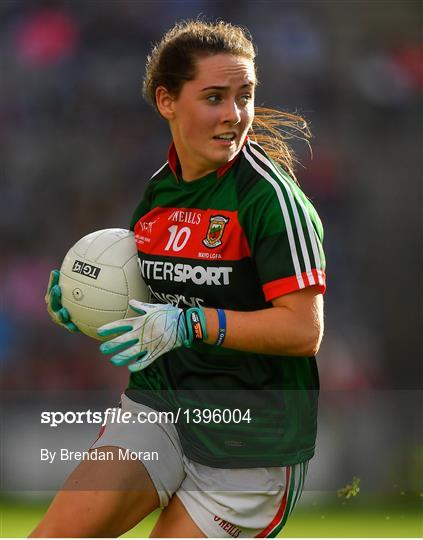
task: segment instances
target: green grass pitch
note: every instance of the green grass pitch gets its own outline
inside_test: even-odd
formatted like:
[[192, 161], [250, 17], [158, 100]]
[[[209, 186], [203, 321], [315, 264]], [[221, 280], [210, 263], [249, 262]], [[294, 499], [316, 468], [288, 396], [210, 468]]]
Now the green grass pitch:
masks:
[[[286, 537], [405, 537], [423, 538], [423, 526], [422, 499], [418, 494], [411, 499], [395, 504], [391, 502], [381, 506], [380, 501], [367, 504], [362, 500], [356, 500], [344, 501], [336, 499], [328, 503], [301, 504], [290, 517], [285, 528], [279, 536]], [[26, 537], [32, 529], [38, 523], [46, 508], [46, 504], [33, 504], [8, 500], [0, 500], [0, 537]], [[140, 538], [147, 537], [152, 529], [159, 513], [155, 512], [126, 534], [126, 538]]]

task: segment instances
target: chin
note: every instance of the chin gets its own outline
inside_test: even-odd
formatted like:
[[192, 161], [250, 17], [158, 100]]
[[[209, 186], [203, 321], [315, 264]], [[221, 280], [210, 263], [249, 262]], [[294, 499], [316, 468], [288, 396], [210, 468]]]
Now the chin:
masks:
[[222, 159], [218, 161], [215, 161], [213, 166], [214, 170], [220, 169], [220, 168], [225, 166], [230, 160], [231, 162], [232, 157], [227, 157], [229, 158]]
[[237, 145], [235, 149], [229, 148], [215, 149], [212, 151], [203, 154], [203, 162], [207, 162], [212, 170], [216, 170], [224, 166], [236, 156], [240, 150], [240, 145]]
[[216, 168], [219, 168], [225, 165], [234, 158], [237, 154], [239, 150], [240, 149], [232, 150], [228, 150], [221, 151], [218, 156], [216, 155], [214, 160], [213, 161], [217, 164]]

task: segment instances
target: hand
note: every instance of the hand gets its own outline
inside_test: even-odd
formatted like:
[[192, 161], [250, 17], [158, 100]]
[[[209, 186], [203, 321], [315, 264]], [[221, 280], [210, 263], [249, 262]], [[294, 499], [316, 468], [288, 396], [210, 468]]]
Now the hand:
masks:
[[150, 304], [131, 300], [129, 304], [134, 311], [140, 314], [140, 316], [125, 319], [104, 325], [98, 329], [97, 333], [102, 337], [119, 334], [119, 336], [103, 343], [100, 347], [101, 352], [105, 354], [114, 354], [110, 361], [115, 365], [119, 366], [129, 364], [128, 369], [132, 372], [140, 371], [149, 365], [160, 356], [173, 349], [182, 346], [189, 347], [195, 341], [207, 339], [206, 326], [204, 313], [201, 308], [192, 308], [185, 312], [181, 309], [168, 304]]
[[61, 290], [59, 285], [60, 271], [58, 270], [51, 271], [46, 295], [45, 296], [45, 301], [47, 305], [47, 310], [54, 323], [64, 327], [71, 332], [80, 332], [76, 325], [72, 322], [68, 310], [61, 305]]

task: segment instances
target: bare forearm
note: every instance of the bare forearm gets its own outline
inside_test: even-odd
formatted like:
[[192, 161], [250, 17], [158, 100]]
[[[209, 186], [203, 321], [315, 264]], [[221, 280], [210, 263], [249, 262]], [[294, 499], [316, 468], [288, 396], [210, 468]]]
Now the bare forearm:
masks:
[[[225, 340], [223, 346], [229, 348], [242, 351], [269, 354], [295, 356], [311, 356], [317, 353], [321, 340], [323, 329], [322, 319], [317, 312], [306, 317], [285, 307], [273, 307], [252, 312], [244, 312], [225, 310], [227, 323], [227, 328]], [[212, 344], [216, 342], [218, 330], [218, 318], [216, 309], [205, 308], [208, 334], [207, 343]]]

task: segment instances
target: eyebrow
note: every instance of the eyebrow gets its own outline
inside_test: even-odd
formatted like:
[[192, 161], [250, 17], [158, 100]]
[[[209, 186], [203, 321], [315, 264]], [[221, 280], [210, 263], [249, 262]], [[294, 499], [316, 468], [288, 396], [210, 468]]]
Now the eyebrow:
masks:
[[[225, 86], [213, 85], [214, 86], [209, 86], [202, 89], [201, 92], [208, 90], [227, 90], [231, 88], [229, 86]], [[240, 89], [249, 88], [256, 86], [254, 82], [250, 82], [241, 86]]]

